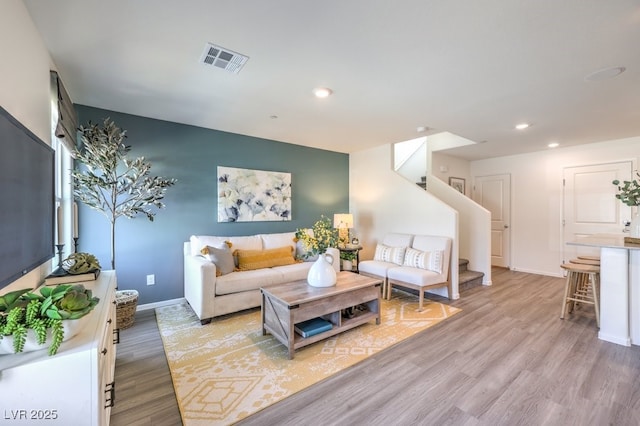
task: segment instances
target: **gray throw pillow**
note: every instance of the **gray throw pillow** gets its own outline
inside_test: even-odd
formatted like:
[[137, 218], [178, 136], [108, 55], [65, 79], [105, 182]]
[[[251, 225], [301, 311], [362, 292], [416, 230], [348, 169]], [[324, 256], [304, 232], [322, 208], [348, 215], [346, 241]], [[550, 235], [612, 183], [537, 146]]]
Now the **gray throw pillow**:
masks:
[[220, 273], [220, 275], [224, 275], [233, 272], [235, 267], [235, 264], [232, 253], [229, 247], [225, 243], [223, 247], [217, 247], [207, 246], [208, 254], [204, 256], [210, 261], [215, 264], [217, 269]]

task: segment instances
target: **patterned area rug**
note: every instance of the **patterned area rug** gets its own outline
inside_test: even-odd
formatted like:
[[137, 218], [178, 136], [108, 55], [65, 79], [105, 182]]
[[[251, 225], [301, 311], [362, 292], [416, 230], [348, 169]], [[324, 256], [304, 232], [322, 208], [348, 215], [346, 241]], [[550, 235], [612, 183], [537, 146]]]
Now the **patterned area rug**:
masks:
[[231, 424], [324, 379], [453, 315], [461, 310], [425, 299], [424, 312], [417, 312], [417, 296], [394, 290], [392, 300], [382, 300], [381, 325], [376, 325], [374, 320], [346, 332], [297, 350], [293, 360], [288, 360], [287, 349], [270, 335], [261, 336], [260, 309], [227, 316], [203, 326], [186, 303], [157, 308], [156, 313], [183, 421], [186, 426], [224, 424]]

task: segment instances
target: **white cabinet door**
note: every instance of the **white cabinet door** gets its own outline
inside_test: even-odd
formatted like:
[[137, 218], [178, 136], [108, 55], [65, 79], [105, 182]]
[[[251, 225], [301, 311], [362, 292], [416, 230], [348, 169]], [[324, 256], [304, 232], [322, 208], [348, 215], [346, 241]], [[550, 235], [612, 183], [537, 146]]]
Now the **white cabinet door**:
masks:
[[620, 233], [623, 228], [623, 220], [630, 220], [630, 207], [626, 206], [614, 197], [618, 188], [611, 182], [616, 179], [622, 181], [631, 179], [632, 165], [631, 161], [564, 168], [563, 173], [564, 186], [563, 197], [563, 264], [580, 254], [599, 255], [599, 250], [586, 247], [577, 247], [566, 243], [588, 235], [603, 233]]

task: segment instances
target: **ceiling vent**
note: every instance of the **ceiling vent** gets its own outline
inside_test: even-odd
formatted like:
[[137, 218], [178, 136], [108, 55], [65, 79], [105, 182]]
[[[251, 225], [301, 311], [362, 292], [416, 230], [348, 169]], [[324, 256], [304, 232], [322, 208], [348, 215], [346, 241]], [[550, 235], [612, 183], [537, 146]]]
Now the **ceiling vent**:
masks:
[[209, 43], [207, 43], [201, 58], [201, 64], [217, 67], [236, 74], [240, 71], [249, 58], [243, 55], [225, 48]]

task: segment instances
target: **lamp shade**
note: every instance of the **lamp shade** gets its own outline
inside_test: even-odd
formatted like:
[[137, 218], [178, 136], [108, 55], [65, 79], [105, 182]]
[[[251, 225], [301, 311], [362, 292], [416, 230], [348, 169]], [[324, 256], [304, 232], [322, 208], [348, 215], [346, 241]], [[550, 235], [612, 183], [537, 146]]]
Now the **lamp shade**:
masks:
[[353, 215], [351, 214], [334, 214], [334, 225], [333, 223], [334, 228], [353, 228]]

